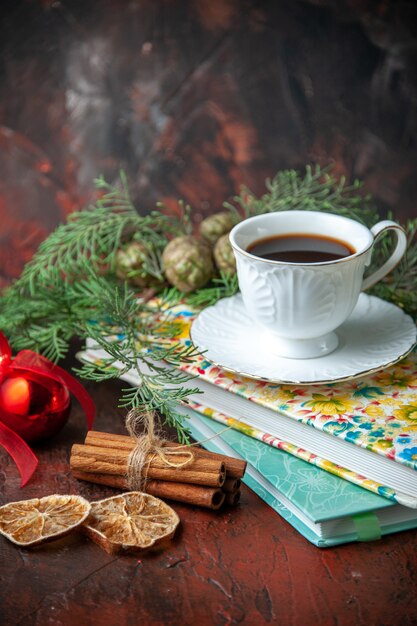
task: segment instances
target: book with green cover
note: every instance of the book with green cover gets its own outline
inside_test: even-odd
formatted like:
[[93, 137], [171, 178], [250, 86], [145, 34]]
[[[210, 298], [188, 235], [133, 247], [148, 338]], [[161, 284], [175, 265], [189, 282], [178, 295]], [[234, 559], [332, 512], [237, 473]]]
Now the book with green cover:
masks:
[[[329, 547], [349, 542], [375, 540], [387, 534], [417, 527], [417, 511], [395, 503], [318, 468], [292, 455], [254, 439], [234, 429], [225, 428], [222, 424], [185, 407], [192, 436], [209, 450], [245, 459], [248, 465], [243, 481], [263, 500], [308, 540], [319, 547]], [[200, 404], [200, 410], [205, 408]]]

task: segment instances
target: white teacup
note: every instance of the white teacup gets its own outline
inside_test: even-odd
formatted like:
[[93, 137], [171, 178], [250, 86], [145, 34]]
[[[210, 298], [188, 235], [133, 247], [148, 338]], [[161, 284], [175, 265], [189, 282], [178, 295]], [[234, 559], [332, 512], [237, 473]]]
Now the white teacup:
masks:
[[[389, 220], [381, 221], [370, 229], [351, 219], [332, 214], [306, 211], [285, 211], [265, 214], [246, 219], [235, 226], [230, 233], [230, 240], [236, 259], [239, 285], [246, 310], [255, 323], [265, 330], [265, 340], [270, 350], [281, 356], [291, 358], [312, 358], [332, 352], [338, 346], [338, 337], [334, 331], [346, 320], [356, 305], [361, 291], [377, 283], [397, 265], [406, 251], [407, 241], [404, 230], [397, 224]], [[296, 234], [342, 240], [353, 251], [351, 255], [336, 260], [312, 263], [296, 263], [271, 260], [256, 256], [247, 250], [257, 241], [268, 238]], [[369, 277], [363, 279], [365, 268], [370, 264], [374, 243], [381, 234], [391, 229], [396, 233], [397, 239], [395, 249], [389, 259]]]

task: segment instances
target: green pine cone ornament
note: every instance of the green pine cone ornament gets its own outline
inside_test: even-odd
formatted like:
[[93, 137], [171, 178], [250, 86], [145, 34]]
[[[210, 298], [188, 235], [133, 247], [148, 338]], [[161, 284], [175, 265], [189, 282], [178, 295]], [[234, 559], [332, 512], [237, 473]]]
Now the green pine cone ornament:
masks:
[[205, 241], [192, 236], [181, 236], [172, 240], [165, 249], [162, 256], [162, 263], [164, 272], [169, 283], [184, 293], [188, 293], [202, 287], [209, 281], [213, 274], [214, 270], [211, 249]]
[[229, 240], [229, 234], [225, 234], [219, 238], [214, 247], [213, 254], [216, 266], [219, 271], [233, 275], [236, 273], [236, 260], [233, 251], [232, 247]]
[[139, 287], [146, 287], [161, 285], [161, 280], [145, 271], [143, 266], [148, 254], [145, 246], [137, 241], [132, 241], [117, 251], [115, 259], [115, 269], [117, 277]]
[[231, 230], [235, 224], [236, 221], [232, 213], [228, 211], [222, 211], [214, 214], [204, 219], [200, 225], [200, 235], [211, 244], [215, 244], [220, 237]]

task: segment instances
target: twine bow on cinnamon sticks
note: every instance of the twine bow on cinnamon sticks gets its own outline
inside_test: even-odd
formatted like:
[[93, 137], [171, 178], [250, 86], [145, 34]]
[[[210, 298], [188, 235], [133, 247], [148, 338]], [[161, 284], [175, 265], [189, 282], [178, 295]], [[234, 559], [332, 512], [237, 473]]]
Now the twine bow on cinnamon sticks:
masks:
[[149, 468], [154, 458], [159, 457], [162, 463], [168, 467], [175, 468], [183, 468], [190, 464], [194, 459], [194, 453], [189, 446], [178, 447], [170, 447], [168, 441], [164, 440], [160, 432], [157, 431], [154, 415], [149, 412], [141, 413], [133, 408], [128, 414], [126, 418], [126, 427], [131, 437], [136, 443], [128, 458], [128, 466], [127, 477], [129, 488], [133, 490], [144, 490], [148, 474]]
[[[94, 431], [88, 431], [84, 444], [76, 444], [72, 446], [70, 464], [75, 478], [123, 489], [141, 489], [152, 495], [215, 509], [219, 508], [223, 503], [237, 504], [240, 497], [240, 483], [246, 468], [246, 461], [210, 452], [198, 447], [192, 447], [162, 440], [157, 437], [154, 419], [147, 423], [148, 416], [142, 416], [135, 413], [128, 415], [127, 421], [129, 432], [134, 436], [126, 436]], [[146, 434], [137, 434], [143, 426]]]

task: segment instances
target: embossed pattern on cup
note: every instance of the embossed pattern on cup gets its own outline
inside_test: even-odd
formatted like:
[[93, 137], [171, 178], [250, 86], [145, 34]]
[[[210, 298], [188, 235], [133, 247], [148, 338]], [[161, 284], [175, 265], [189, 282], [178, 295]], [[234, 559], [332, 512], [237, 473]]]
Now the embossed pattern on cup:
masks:
[[[276, 334], [285, 338], [300, 339], [316, 337], [327, 333], [338, 327], [347, 317], [355, 306], [360, 290], [360, 282], [355, 280], [355, 271], [346, 265], [332, 271], [325, 271], [321, 268], [278, 265], [265, 270], [261, 264], [238, 254], [237, 262], [239, 281], [245, 306], [252, 319]], [[361, 259], [355, 263], [364, 265], [365, 260]]]

